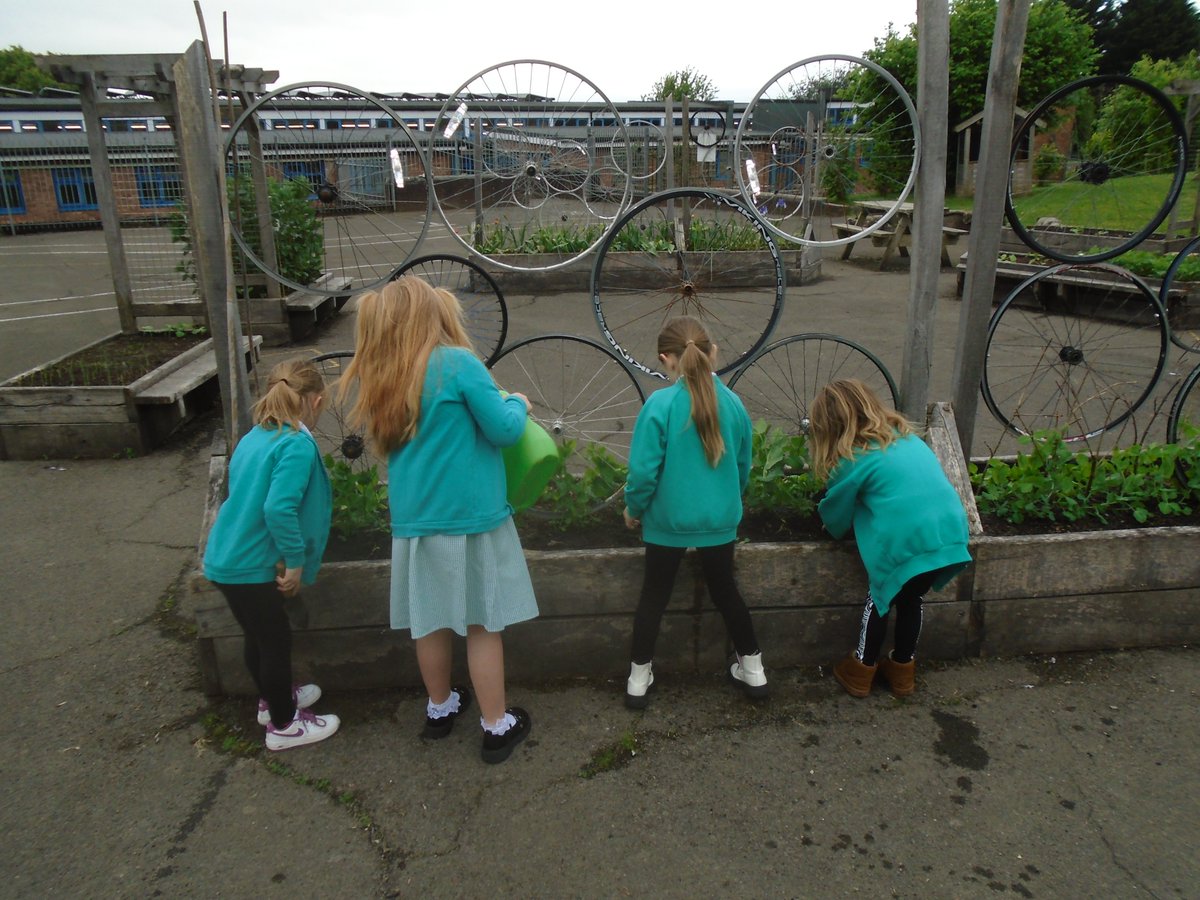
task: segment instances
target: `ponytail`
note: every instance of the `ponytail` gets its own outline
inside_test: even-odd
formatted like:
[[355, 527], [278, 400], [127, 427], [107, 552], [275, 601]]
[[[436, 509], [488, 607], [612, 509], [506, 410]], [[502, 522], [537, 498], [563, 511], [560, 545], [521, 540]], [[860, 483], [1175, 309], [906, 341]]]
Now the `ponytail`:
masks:
[[679, 368], [691, 398], [691, 416], [704, 449], [706, 458], [710, 465], [715, 467], [724, 454], [725, 446], [719, 423], [716, 389], [712, 372], [712, 343], [702, 324], [691, 316], [680, 316], [670, 320], [660, 333], [658, 340], [658, 353], [677, 356]]
[[252, 412], [255, 423], [272, 430], [280, 428], [285, 424], [299, 431], [302, 416], [305, 411], [305, 400], [308, 396], [322, 394], [326, 387], [318, 368], [311, 362], [302, 358], [279, 363], [272, 370], [268, 379], [266, 392], [255, 404]]

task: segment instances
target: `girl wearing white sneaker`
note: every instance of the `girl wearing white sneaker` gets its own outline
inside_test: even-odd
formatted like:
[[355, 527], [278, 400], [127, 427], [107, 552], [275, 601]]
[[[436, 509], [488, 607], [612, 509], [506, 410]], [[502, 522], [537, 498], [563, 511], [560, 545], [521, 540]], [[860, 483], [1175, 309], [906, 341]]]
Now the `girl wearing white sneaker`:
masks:
[[641, 526], [645, 550], [645, 575], [633, 626], [630, 674], [626, 685], [625, 704], [632, 709], [645, 709], [653, 682], [652, 660], [662, 619], [686, 548], [696, 547], [710, 597], [720, 612], [737, 655], [729, 670], [731, 680], [751, 698], [764, 698], [769, 690], [750, 614], [733, 577], [734, 542], [742, 514], [742, 495], [749, 480], [752, 426], [742, 401], [713, 374], [717, 349], [700, 322], [686, 315], [669, 320], [658, 336], [658, 358], [677, 382], [650, 395], [639, 415], [633, 432], [623, 518], [630, 530]]
[[451, 685], [452, 635], [466, 635], [468, 668], [481, 715], [483, 760], [490, 763], [502, 762], [531, 730], [530, 714], [517, 707], [506, 707], [502, 631], [509, 625], [536, 617], [538, 609], [508, 501], [502, 447], [515, 444], [524, 432], [530, 402], [521, 394], [502, 395], [486, 368], [473, 353], [456, 297], [408, 275], [362, 296], [358, 304], [355, 354], [342, 379], [341, 397], [355, 381], [360, 386], [351, 417], [365, 424], [370, 437], [388, 461], [388, 487], [392, 534], [391, 627], [410, 630], [428, 697], [422, 736], [444, 738], [472, 700], [466, 689]]
[[222, 593], [244, 633], [244, 660], [259, 692], [258, 721], [267, 727], [266, 747], [280, 751], [322, 740], [336, 732], [341, 721], [334, 715], [316, 716], [308, 709], [322, 694], [316, 685], [293, 685], [291, 666], [291, 628], [283, 602], [315, 580], [328, 537], [332, 507], [330, 483], [316, 443], [308, 429], [316, 420], [323, 403], [325, 386], [319, 371], [308, 360], [293, 360], [278, 364], [269, 375], [267, 390], [253, 408], [255, 427], [239, 441], [229, 463], [229, 496], [222, 504], [208, 537], [203, 560], [205, 575]]
[[[930, 589], [940, 589], [969, 564], [967, 514], [935, 455], [900, 414], [884, 406], [867, 385], [855, 378], [830, 383], [819, 392], [811, 407], [810, 453], [814, 475], [827, 481], [826, 495], [817, 508], [826, 528], [836, 539], [853, 530], [869, 582], [857, 647], [833, 667], [834, 678], [854, 697], [866, 697], [878, 672], [896, 696], [910, 695], [915, 688], [915, 651], [921, 627], [923, 595]], [[897, 611], [893, 651], [884, 659], [879, 658], [892, 607]]]

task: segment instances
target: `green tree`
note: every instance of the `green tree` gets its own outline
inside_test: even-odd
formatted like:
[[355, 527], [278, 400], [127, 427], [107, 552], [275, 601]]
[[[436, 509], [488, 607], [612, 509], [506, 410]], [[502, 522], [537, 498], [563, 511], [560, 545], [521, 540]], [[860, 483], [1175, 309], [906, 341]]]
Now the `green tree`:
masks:
[[670, 98], [678, 102], [683, 99], [708, 101], [716, 99], [718, 90], [709, 77], [690, 67], [666, 74], [655, 82], [649, 93], [643, 95], [642, 100], [663, 100]]
[[1105, 74], [1129, 74], [1135, 63], [1142, 58], [1173, 60], [1181, 58], [1200, 46], [1200, 13], [1190, 0], [1124, 0], [1117, 13], [1116, 22], [1103, 47], [1104, 52], [1101, 72]]
[[73, 89], [70, 85], [65, 85], [56, 81], [48, 74], [39, 69], [36, 63], [34, 54], [17, 45], [13, 45], [0, 51], [0, 86], [35, 92], [45, 87]]
[[[1033, 0], [1029, 15], [1017, 104], [1029, 109], [1051, 91], [1071, 81], [1094, 73], [1098, 53], [1093, 43], [1091, 27], [1063, 0]], [[997, 0], [952, 0], [949, 19], [950, 42], [949, 59], [949, 165], [953, 168], [956, 149], [956, 137], [952, 127], [983, 109], [997, 7]], [[877, 38], [865, 56], [885, 68], [902, 83], [917, 103], [917, 34], [915, 23], [902, 34], [891, 28], [883, 38]]]

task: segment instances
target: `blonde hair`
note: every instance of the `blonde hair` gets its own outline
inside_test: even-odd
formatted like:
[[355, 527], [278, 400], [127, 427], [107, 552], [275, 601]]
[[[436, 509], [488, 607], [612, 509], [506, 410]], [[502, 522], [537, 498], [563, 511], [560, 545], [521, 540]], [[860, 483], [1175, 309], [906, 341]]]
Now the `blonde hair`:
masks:
[[354, 355], [338, 385], [338, 402], [344, 402], [356, 381], [359, 391], [349, 414], [351, 424], [364, 426], [381, 454], [387, 454], [413, 438], [417, 431], [425, 373], [431, 353], [437, 346], [446, 345], [471, 349], [471, 342], [464, 325], [461, 305], [451, 292], [436, 288], [417, 276], [404, 276], [362, 296], [358, 303]]
[[884, 448], [899, 437], [913, 432], [913, 427], [902, 415], [887, 407], [865, 383], [857, 379], [846, 379], [830, 383], [819, 392], [811, 407], [809, 440], [812, 468], [818, 478], [824, 480], [842, 459], [849, 459], [872, 443]]
[[301, 418], [305, 411], [305, 399], [310, 396], [324, 394], [325, 384], [319, 369], [310, 361], [305, 359], [285, 360], [275, 366], [268, 377], [266, 393], [254, 404], [252, 412], [255, 423], [273, 430], [286, 424], [299, 431]]
[[692, 316], [679, 316], [668, 321], [658, 335], [658, 354], [676, 356], [679, 361], [679, 370], [687, 386], [691, 399], [691, 416], [703, 446], [709, 464], [715, 467], [723, 455], [725, 447], [719, 424], [716, 390], [712, 373], [712, 343], [702, 324]]

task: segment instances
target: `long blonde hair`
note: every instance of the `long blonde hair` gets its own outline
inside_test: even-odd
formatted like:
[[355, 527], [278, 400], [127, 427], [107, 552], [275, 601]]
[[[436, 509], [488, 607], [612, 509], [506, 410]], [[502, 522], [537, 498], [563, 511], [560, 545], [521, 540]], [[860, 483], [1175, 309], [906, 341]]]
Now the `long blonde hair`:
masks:
[[356, 381], [359, 389], [349, 416], [352, 424], [363, 425], [381, 453], [385, 455], [413, 438], [417, 430], [425, 375], [430, 355], [436, 347], [444, 345], [471, 348], [471, 342], [464, 325], [461, 306], [454, 295], [415, 276], [405, 276], [361, 296], [358, 304], [354, 355], [338, 385], [338, 401], [344, 403]]
[[307, 397], [324, 394], [325, 384], [321, 373], [311, 361], [302, 358], [280, 362], [272, 370], [268, 378], [266, 393], [253, 405], [252, 414], [255, 423], [272, 430], [280, 428], [286, 424], [299, 431], [302, 417], [306, 411], [305, 402]]
[[679, 316], [669, 320], [658, 335], [658, 353], [677, 357], [680, 372], [687, 386], [691, 399], [691, 416], [703, 446], [708, 463], [715, 467], [723, 455], [725, 447], [719, 424], [716, 390], [712, 372], [712, 343], [703, 325], [692, 316]]
[[834, 381], [820, 390], [811, 407], [809, 440], [812, 468], [818, 478], [824, 481], [840, 460], [853, 458], [856, 453], [873, 443], [884, 448], [898, 438], [913, 432], [913, 426], [899, 413], [885, 406], [871, 388], [857, 378]]

